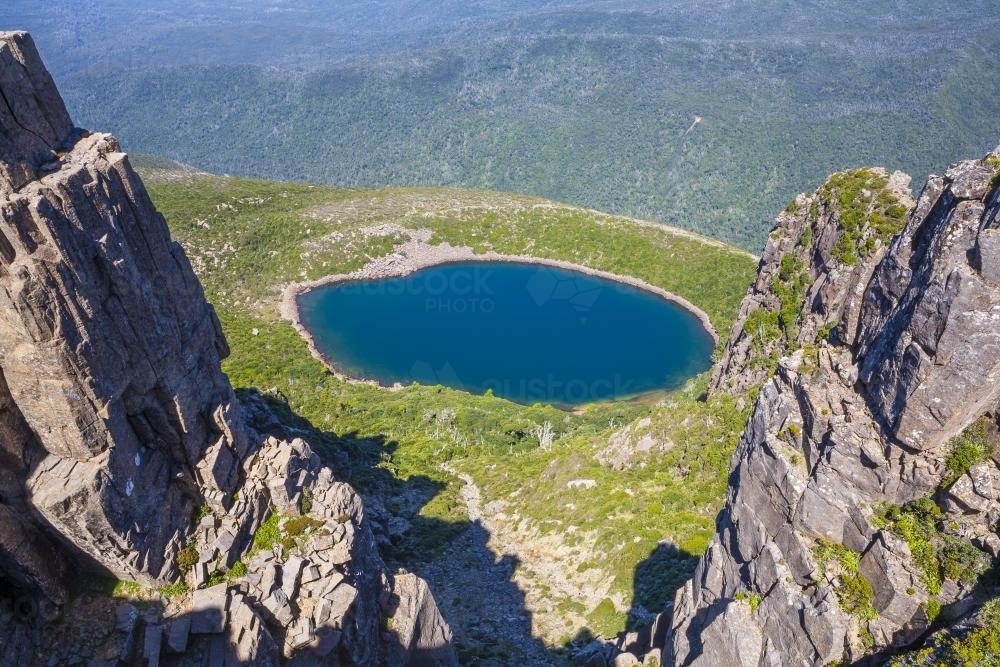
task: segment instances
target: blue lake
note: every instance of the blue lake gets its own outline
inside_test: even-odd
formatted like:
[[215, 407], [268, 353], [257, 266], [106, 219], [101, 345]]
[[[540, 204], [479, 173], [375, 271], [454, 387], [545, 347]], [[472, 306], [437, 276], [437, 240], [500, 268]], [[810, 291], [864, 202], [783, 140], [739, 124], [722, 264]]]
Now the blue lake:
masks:
[[559, 268], [528, 264], [471, 262], [427, 268], [403, 278], [342, 283], [319, 288], [299, 296], [300, 317], [320, 350], [334, 366], [352, 376], [376, 380], [383, 384], [403, 383], [440, 384], [480, 394], [486, 391], [522, 403], [552, 403], [566, 406], [629, 397], [650, 391], [675, 388], [709, 368], [714, 341], [698, 319], [687, 310], [656, 295], [628, 285]]

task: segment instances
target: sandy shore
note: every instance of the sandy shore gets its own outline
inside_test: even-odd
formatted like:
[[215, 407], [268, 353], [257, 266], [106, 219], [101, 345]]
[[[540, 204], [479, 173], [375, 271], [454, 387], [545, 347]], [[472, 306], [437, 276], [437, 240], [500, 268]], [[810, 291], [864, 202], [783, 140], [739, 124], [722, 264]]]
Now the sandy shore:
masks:
[[[425, 268], [464, 262], [503, 262], [550, 266], [618, 282], [641, 289], [678, 305], [697, 317], [716, 345], [720, 339], [707, 314], [685, 298], [631, 276], [624, 276], [565, 261], [528, 256], [502, 254], [494, 252], [477, 253], [469, 246], [453, 246], [449, 244], [431, 245], [429, 241], [431, 234], [430, 230], [412, 230], [389, 224], [368, 229], [369, 235], [380, 236], [397, 233], [407, 235], [408, 239], [391, 254], [371, 261], [351, 273], [329, 275], [317, 280], [291, 283], [284, 289], [280, 306], [280, 314], [304, 337], [313, 356], [324, 363], [335, 376], [344, 381], [378, 385], [377, 381], [352, 376], [336, 366], [334, 362], [320, 352], [312, 335], [302, 323], [299, 310], [298, 296], [320, 287], [352, 281], [365, 281], [404, 277]], [[393, 388], [402, 386], [397, 383]]]

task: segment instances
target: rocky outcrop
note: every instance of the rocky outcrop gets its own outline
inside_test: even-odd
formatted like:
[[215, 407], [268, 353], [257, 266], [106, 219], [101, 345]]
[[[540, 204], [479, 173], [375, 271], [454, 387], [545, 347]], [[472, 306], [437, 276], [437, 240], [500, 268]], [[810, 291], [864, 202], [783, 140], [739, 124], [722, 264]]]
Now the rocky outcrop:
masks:
[[713, 368], [710, 391], [727, 391], [739, 397], [762, 384], [773, 372], [779, 358], [793, 350], [825, 340], [853, 340], [858, 325], [863, 288], [887, 250], [889, 239], [902, 227], [914, 201], [908, 187], [911, 178], [899, 172], [890, 174], [880, 169], [861, 169], [834, 174], [824, 186], [811, 195], [799, 195], [779, 217], [761, 256], [757, 278], [748, 291], [719, 363]]
[[[170, 239], [167, 227], [113, 136], [76, 130], [27, 33], [0, 33], [0, 591], [15, 601], [9, 610], [0, 606], [0, 656], [20, 660], [11, 643], [40, 663], [157, 664], [161, 658], [173, 664], [406, 664], [415, 661], [455, 664], [450, 634], [424, 584], [386, 574], [359, 497], [301, 440], [261, 436], [246, 414], [261, 415], [259, 404], [245, 412], [219, 365], [229, 352], [218, 320], [180, 246]], [[71, 641], [56, 632], [40, 632], [38, 626], [64, 613], [69, 580], [87, 573], [112, 576], [151, 588], [187, 581], [191, 591], [141, 613], [128, 605], [98, 620], [85, 614], [95, 631]], [[383, 632], [386, 617], [398, 612], [401, 634]]]
[[204, 503], [225, 511], [238, 484], [240, 466], [251, 446], [232, 389], [218, 368], [228, 352], [218, 323], [180, 246], [170, 239], [165, 224], [112, 136], [75, 132], [27, 35], [15, 32], [0, 39], [6, 109], [2, 162], [15, 179], [7, 181], [0, 207], [0, 391], [0, 404], [7, 404], [5, 430], [21, 432], [8, 441], [13, 473], [23, 481], [26, 502], [57, 533], [117, 576], [153, 585], [168, 582], [176, 573], [174, 558], [189, 531], [194, 508]]
[[969, 161], [952, 166], [943, 177], [932, 177], [925, 186], [911, 222], [880, 265], [866, 291], [856, 345], [861, 383], [875, 416], [902, 444], [915, 449], [933, 449], [969, 423], [969, 417], [995, 408], [1000, 398], [1000, 327], [1000, 251], [995, 242], [1000, 224], [1000, 199], [994, 178], [999, 165], [992, 161]]
[[[717, 530], [692, 579], [678, 592], [663, 657], [678, 665], [824, 664], [888, 653], [909, 646], [925, 633], [976, 608], [993, 593], [982, 576], [998, 556], [998, 423], [997, 356], [1000, 352], [1000, 261], [992, 241], [1000, 219], [1000, 149], [985, 159], [960, 163], [927, 182], [902, 230], [886, 244], [881, 236], [889, 227], [881, 211], [910, 204], [898, 187], [905, 179], [872, 170], [839, 176], [781, 216], [713, 382], [714, 391], [738, 391], [764, 382], [733, 461], [726, 505], [718, 520]], [[777, 304], [779, 337], [761, 334], [770, 323], [763, 319]], [[776, 368], [753, 363], [763, 355], [781, 356]], [[897, 199], [895, 203], [872, 186], [873, 179]]]
[[0, 196], [6, 196], [36, 179], [39, 169], [53, 170], [57, 165], [53, 160], [75, 128], [51, 77], [45, 68], [33, 43], [24, 33], [4, 33], [0, 41], [0, 126], [8, 130], [0, 138]]

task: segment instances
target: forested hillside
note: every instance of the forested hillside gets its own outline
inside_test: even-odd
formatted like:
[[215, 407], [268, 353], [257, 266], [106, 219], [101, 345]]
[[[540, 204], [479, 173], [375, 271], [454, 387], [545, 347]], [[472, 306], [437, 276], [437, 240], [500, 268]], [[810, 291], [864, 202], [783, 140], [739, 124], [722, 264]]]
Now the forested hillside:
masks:
[[212, 171], [349, 185], [460, 185], [540, 195], [601, 210], [670, 222], [759, 251], [774, 214], [797, 192], [815, 187], [828, 172], [864, 163], [904, 169], [918, 180], [954, 155], [982, 153], [1000, 136], [1000, 100], [992, 83], [1000, 78], [1000, 11], [994, 3], [965, 0], [941, 7], [925, 1], [887, 9], [879, 2], [838, 3], [836, 10], [806, 2], [760, 2], [735, 5], [625, 2], [527, 3], [337, 3], [231, 3], [227, 7], [162, 0], [115, 8], [108, 3], [81, 21], [75, 4], [58, 0], [66, 9], [41, 13], [16, 0], [10, 20], [34, 31], [42, 50], [58, 59], [51, 64], [72, 111], [83, 125], [111, 129], [132, 150], [161, 154]]

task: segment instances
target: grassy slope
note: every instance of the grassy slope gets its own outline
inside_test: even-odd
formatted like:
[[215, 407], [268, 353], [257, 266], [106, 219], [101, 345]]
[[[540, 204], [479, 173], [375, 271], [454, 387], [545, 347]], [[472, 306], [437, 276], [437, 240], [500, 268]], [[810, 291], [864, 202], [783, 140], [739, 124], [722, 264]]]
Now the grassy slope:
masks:
[[[397, 190], [359, 191], [164, 171], [151, 164], [142, 172], [155, 202], [190, 257], [223, 324], [232, 352], [224, 367], [236, 387], [257, 387], [285, 397], [291, 408], [318, 429], [311, 439], [329, 458], [345, 451], [351, 459], [352, 481], [365, 493], [382, 495], [389, 510], [408, 518], [414, 526], [394, 547], [388, 557], [415, 570], [443, 554], [450, 540], [468, 525], [458, 479], [440, 468], [442, 461], [472, 476], [483, 492], [483, 502], [503, 500], [507, 525], [520, 536], [560, 535], [561, 549], [534, 559], [562, 559], [571, 586], [581, 586], [585, 595], [553, 589], [550, 581], [526, 557], [521, 580], [540, 631], [551, 644], [578, 634], [583, 627], [607, 635], [621, 629], [630, 605], [656, 611], [689, 573], [708, 540], [724, 494], [728, 461], [745, 418], [730, 401], [698, 402], [706, 378], [694, 379], [684, 390], [642, 402], [596, 405], [571, 414], [544, 405], [522, 406], [488, 396], [475, 396], [441, 387], [414, 386], [395, 392], [338, 381], [310, 356], [302, 339], [276, 313], [282, 285], [290, 281], [350, 270], [391, 251], [397, 237], [367, 238], [359, 229], [384, 222], [434, 230], [434, 240], [567, 260], [638, 277], [686, 297], [706, 310], [719, 332], [726, 335], [756, 264], [746, 253], [628, 221], [519, 196], [460, 190]], [[601, 466], [592, 458], [618, 429], [644, 418], [642, 429], [667, 449], [643, 466], [617, 473]], [[489, 637], [472, 622], [458, 633], [470, 653], [489, 645]], [[531, 431], [548, 420], [558, 436], [550, 450], [544, 452]], [[567, 491], [567, 479], [592, 478], [599, 484], [593, 491]], [[678, 545], [666, 558], [647, 559], [661, 540]]]

